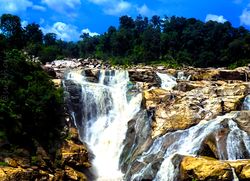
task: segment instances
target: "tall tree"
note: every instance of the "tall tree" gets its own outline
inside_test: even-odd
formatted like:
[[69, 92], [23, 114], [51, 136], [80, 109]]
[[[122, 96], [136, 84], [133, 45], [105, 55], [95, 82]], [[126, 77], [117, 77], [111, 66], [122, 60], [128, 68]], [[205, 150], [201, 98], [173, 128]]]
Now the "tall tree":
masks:
[[25, 28], [25, 37], [27, 42], [33, 43], [37, 43], [42, 44], [43, 40], [43, 34], [41, 30], [39, 25], [35, 23], [31, 23], [33, 24], [28, 24]]
[[55, 45], [56, 43], [56, 37], [57, 37], [55, 33], [47, 33], [44, 37], [44, 41], [45, 45], [50, 46], [51, 45]]
[[22, 48], [24, 44], [23, 38], [23, 30], [21, 26], [21, 21], [19, 17], [15, 15], [7, 14], [3, 14], [0, 19], [0, 28], [3, 33], [7, 39], [8, 44], [10, 44], [7, 46], [11, 46], [17, 48]]

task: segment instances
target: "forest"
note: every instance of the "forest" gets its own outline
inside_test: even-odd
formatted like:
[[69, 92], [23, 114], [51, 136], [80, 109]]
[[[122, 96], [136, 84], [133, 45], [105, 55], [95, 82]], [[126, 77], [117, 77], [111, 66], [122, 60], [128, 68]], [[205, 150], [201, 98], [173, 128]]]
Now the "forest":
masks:
[[23, 50], [30, 56], [39, 57], [42, 63], [53, 61], [54, 59], [88, 57], [100, 59], [107, 61], [113, 64], [128, 65], [141, 63], [146, 64], [163, 64], [172, 67], [184, 66], [207, 67], [220, 67], [224, 66], [232, 68], [250, 63], [250, 34], [248, 30], [242, 26], [236, 28], [232, 26], [230, 22], [220, 23], [213, 21], [203, 22], [194, 18], [188, 18], [172, 16], [173, 17], [162, 17], [155, 15], [150, 18], [139, 15], [135, 18], [127, 16], [121, 16], [119, 19], [119, 27], [110, 26], [106, 32], [100, 35], [91, 37], [87, 32], [81, 35], [78, 42], [66, 42], [57, 38], [56, 34], [52, 33], [43, 34], [39, 24], [33, 23], [29, 24], [25, 27], [21, 27], [21, 19], [17, 16], [9, 14], [3, 14], [1, 17], [0, 29], [1, 27], [0, 41], [1, 51], [13, 49]]

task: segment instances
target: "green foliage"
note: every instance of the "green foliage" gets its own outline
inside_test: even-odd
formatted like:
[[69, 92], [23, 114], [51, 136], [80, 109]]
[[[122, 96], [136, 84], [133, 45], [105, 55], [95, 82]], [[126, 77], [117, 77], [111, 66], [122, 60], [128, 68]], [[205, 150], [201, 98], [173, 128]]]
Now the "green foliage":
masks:
[[9, 165], [5, 162], [0, 162], [0, 166], [7, 166]]
[[8, 47], [15, 48], [22, 48], [23, 44], [24, 46], [24, 40], [23, 42], [24, 37], [23, 30], [21, 26], [21, 21], [19, 17], [14, 15], [8, 14], [3, 14], [0, 18], [0, 28], [3, 33], [5, 36], [7, 40], [7, 43]]
[[[67, 57], [76, 58], [80, 57], [87, 58], [97, 58], [105, 60], [109, 60], [113, 64], [117, 64], [124, 65], [141, 63], [150, 64], [154, 64], [154, 62], [165, 64], [174, 67], [181, 65], [187, 65], [199, 67], [213, 67], [228, 66], [233, 67], [247, 64], [250, 57], [250, 32], [243, 27], [234, 28], [229, 22], [221, 23], [210, 21], [205, 23], [194, 18], [187, 18], [174, 16], [170, 17], [165, 16], [164, 19], [156, 15], [151, 18], [138, 16], [134, 19], [128, 16], [121, 16], [119, 19], [119, 24], [118, 28], [110, 26], [107, 31], [101, 35], [92, 37], [89, 33], [84, 33], [80, 36], [81, 40], [77, 42], [66, 42], [61, 40], [57, 40], [56, 34], [50, 33], [43, 35], [38, 24], [32, 23], [22, 29], [19, 16], [4, 14], [1, 17], [0, 27], [2, 31], [0, 35], [0, 46], [11, 51], [12, 48], [23, 49], [30, 55], [39, 56], [43, 63], [53, 61], [54, 59]], [[3, 53], [0, 48], [0, 57], [2, 60]]]
[[39, 53], [39, 57], [42, 63], [50, 62], [56, 59], [58, 54], [58, 50], [56, 46], [46, 46], [48, 47], [43, 47], [41, 51]]
[[31, 43], [38, 44], [42, 44], [43, 40], [43, 34], [41, 30], [39, 28], [41, 27], [37, 24], [33, 23], [32, 24], [28, 24], [25, 28], [25, 37], [26, 41]]
[[57, 90], [54, 86], [48, 75], [41, 69], [40, 65], [35, 63], [26, 61], [26, 57], [16, 49], [6, 53], [5, 59], [4, 76], [1, 77], [0, 85], [1, 93], [2, 93], [0, 101], [0, 125], [1, 131], [5, 132], [8, 139], [12, 142], [18, 143], [27, 142], [31, 139], [34, 138], [42, 143], [47, 144], [55, 138], [59, 136], [59, 132], [61, 125], [60, 114], [62, 110], [62, 90]]
[[32, 156], [31, 159], [31, 165], [39, 165], [39, 160], [37, 156]]
[[[149, 22], [147, 17], [138, 16], [134, 21], [131, 17], [123, 16], [120, 19], [120, 25], [118, 29], [112, 27], [104, 34], [97, 37], [84, 36], [83, 41], [79, 42], [83, 57], [96, 57], [104, 59], [109, 59], [112, 64], [117, 64], [124, 65], [132, 63], [161, 64], [167, 65], [170, 67], [178, 67], [183, 65], [187, 65], [199, 67], [206, 67], [210, 66], [214, 67], [234, 65], [243, 65], [247, 64], [250, 57], [250, 36], [249, 31], [242, 27], [234, 28], [229, 22], [221, 23], [210, 21], [206, 23], [192, 18], [187, 19], [182, 17], [165, 17], [164, 21], [158, 16], [153, 16]], [[94, 45], [91, 39], [96, 40]], [[93, 47], [90, 49], [87, 47]]]
[[2, 140], [6, 140], [7, 139], [6, 134], [4, 131], [0, 131], [0, 142]]

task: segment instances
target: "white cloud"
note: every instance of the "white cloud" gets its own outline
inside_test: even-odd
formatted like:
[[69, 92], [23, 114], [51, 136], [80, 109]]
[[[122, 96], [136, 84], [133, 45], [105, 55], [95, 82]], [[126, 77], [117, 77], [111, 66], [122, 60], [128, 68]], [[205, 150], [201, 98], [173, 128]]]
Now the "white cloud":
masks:
[[250, 26], [250, 10], [246, 8], [245, 8], [242, 13], [240, 17], [240, 21], [241, 25], [245, 25]]
[[155, 13], [151, 10], [150, 10], [146, 4], [142, 5], [141, 7], [137, 7], [137, 12], [143, 16], [151, 16]]
[[49, 33], [54, 33], [58, 36], [56, 37], [65, 41], [74, 41], [79, 39], [80, 34], [77, 30], [77, 27], [73, 25], [62, 23], [64, 22], [57, 22], [50, 26], [46, 26], [45, 28], [41, 28], [44, 34]]
[[64, 1], [60, 0], [42, 0], [42, 3], [46, 4], [48, 7], [58, 12], [66, 14], [70, 16], [75, 16], [76, 14], [74, 13], [75, 9], [81, 5], [81, 1], [79, 0], [62, 0]]
[[61, 22], [57, 22], [52, 25], [53, 26], [48, 26], [41, 28], [44, 34], [49, 33], [54, 33], [56, 34], [58, 39], [61, 39], [65, 41], [78, 41], [80, 39], [80, 35], [83, 33], [89, 33], [90, 36], [100, 35], [98, 33], [92, 32], [87, 28], [82, 30], [83, 31], [78, 31], [78, 28], [75, 26], [74, 25], [68, 24]]
[[110, 15], [120, 15], [124, 13], [125, 13], [131, 9], [132, 5], [132, 4], [127, 1], [121, 0], [88, 0], [91, 2], [98, 5], [102, 6], [104, 13]]
[[46, 8], [42, 6], [38, 5], [34, 5], [33, 7], [32, 5], [32, 9], [40, 11], [46, 11]]
[[87, 28], [82, 30], [82, 35], [84, 33], [88, 33], [89, 35], [93, 37], [94, 36], [98, 36], [99, 34], [95, 32], [92, 32]]
[[219, 15], [207, 14], [205, 21], [206, 22], [211, 21], [209, 20], [214, 21], [216, 21], [220, 23], [223, 23], [227, 21], [222, 15], [218, 16]]
[[25, 11], [28, 9], [26, 8], [31, 8], [35, 10], [44, 11], [46, 10], [45, 7], [39, 5], [35, 5], [29, 0], [0, 0], [0, 13], [14, 13], [18, 12]]
[[33, 3], [31, 1], [27, 0], [17, 0], [19, 1], [13, 0], [0, 0], [0, 12], [7, 12], [12, 13], [20, 11], [24, 11], [28, 8], [33, 6]]
[[109, 0], [88, 0], [91, 2], [95, 4], [101, 5], [105, 3], [110, 2]]
[[131, 4], [127, 2], [123, 1], [119, 2], [118, 4], [114, 5], [113, 6], [108, 8], [104, 10], [105, 13], [109, 15], [120, 15], [121, 13], [125, 13], [127, 11], [131, 8]]

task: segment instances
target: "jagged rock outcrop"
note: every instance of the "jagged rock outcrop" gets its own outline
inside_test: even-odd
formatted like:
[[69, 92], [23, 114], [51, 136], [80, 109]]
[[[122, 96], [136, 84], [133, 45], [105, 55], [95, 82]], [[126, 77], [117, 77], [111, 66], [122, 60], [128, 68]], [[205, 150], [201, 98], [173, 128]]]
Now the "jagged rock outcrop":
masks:
[[188, 92], [174, 91], [170, 92], [159, 89], [144, 91], [144, 105], [147, 110], [154, 109], [153, 124], [152, 123], [153, 128], [152, 137], [155, 137], [166, 133], [166, 132], [186, 129], [192, 126], [198, 124], [202, 120], [206, 119], [207, 120], [211, 119], [221, 114], [236, 110], [240, 107], [242, 101], [247, 94], [247, 86], [241, 82], [229, 83], [231, 84], [221, 81], [208, 84], [204, 87], [195, 88]]
[[[249, 93], [249, 84], [244, 82], [248, 79], [250, 71], [248, 67], [240, 68], [233, 70], [218, 69], [210, 68], [204, 69], [188, 67], [181, 70], [169, 69], [163, 66], [159, 67], [143, 66], [135, 66], [128, 69], [130, 80], [139, 86], [143, 92], [143, 101], [142, 106], [146, 111], [145, 116], [140, 115], [129, 121], [127, 133], [121, 158], [120, 159], [120, 168], [125, 173], [125, 180], [131, 180], [133, 176], [144, 171], [141, 178], [150, 180], [154, 179], [164, 159], [165, 152], [175, 143], [184, 138], [183, 135], [188, 135], [188, 132], [182, 134], [177, 130], [185, 130], [194, 126], [200, 123], [202, 124], [208, 121], [214, 121], [213, 118], [226, 113], [242, 109], [241, 108], [244, 97]], [[232, 125], [228, 118], [217, 124], [218, 128], [206, 135], [201, 140], [196, 154], [201, 156], [197, 158], [189, 156], [181, 156], [173, 162], [180, 165], [181, 171], [179, 176], [179, 180], [232, 180], [233, 176], [233, 167], [237, 176], [241, 179], [249, 179], [250, 172], [249, 160], [232, 162], [224, 161], [220, 161], [217, 159], [228, 159], [227, 140], [230, 133], [235, 136], [230, 127]], [[77, 142], [78, 136], [76, 130], [70, 129], [73, 135], [70, 139], [66, 140], [60, 150], [60, 162], [61, 168], [53, 172], [53, 176], [58, 179], [84, 180], [88, 178], [83, 173], [87, 170], [78, 169], [83, 167], [86, 169], [90, 167], [87, 157], [87, 151], [81, 144]], [[79, 69], [89, 82], [97, 82], [100, 71], [99, 69], [104, 67], [101, 62], [86, 60], [82, 60], [73, 67]], [[72, 109], [80, 114], [75, 115], [77, 120], [82, 120], [81, 109], [80, 104], [82, 106], [80, 86], [69, 80], [64, 82], [71, 96], [70, 98]], [[165, 90], [160, 88], [161, 81], [157, 75], [157, 72], [170, 74], [177, 78], [177, 84], [173, 90]], [[249, 121], [250, 113], [247, 111], [239, 111], [233, 120], [239, 128], [250, 134]], [[239, 151], [239, 158], [250, 158], [249, 152], [246, 149], [246, 144], [241, 139], [238, 143], [237, 148], [242, 149]], [[61, 65], [57, 67], [54, 65], [57, 73], [63, 70], [66, 70], [67, 66]], [[157, 149], [149, 150], [154, 142]], [[11, 165], [16, 166], [15, 162], [8, 160]], [[200, 133], [204, 133], [201, 128], [195, 137]], [[161, 141], [155, 142], [160, 136]], [[145, 117], [153, 119], [146, 121]], [[240, 136], [246, 133], [240, 132]], [[42, 159], [47, 165], [46, 159]], [[164, 133], [169, 133], [166, 137]], [[153, 154], [148, 153], [153, 150]]]
[[239, 180], [246, 180], [250, 179], [250, 160], [225, 161], [219, 160], [214, 159], [209, 157], [201, 157], [183, 156], [183, 158], [180, 165], [180, 180], [219, 180], [230, 181], [234, 179], [234, 172], [233, 174], [234, 171]]
[[56, 158], [54, 160], [44, 149], [37, 141], [36, 144], [36, 153], [31, 154], [28, 150], [24, 149], [18, 149], [13, 152], [11, 152], [8, 150], [1, 148], [0, 158], [0, 162], [2, 166], [0, 166], [0, 181], [35, 180], [47, 180], [54, 181], [67, 180], [86, 181], [87, 179], [86, 172], [88, 175], [88, 169], [91, 165], [88, 159], [88, 152], [86, 147], [80, 142], [76, 128], [69, 128], [68, 136], [63, 142], [57, 152]]

